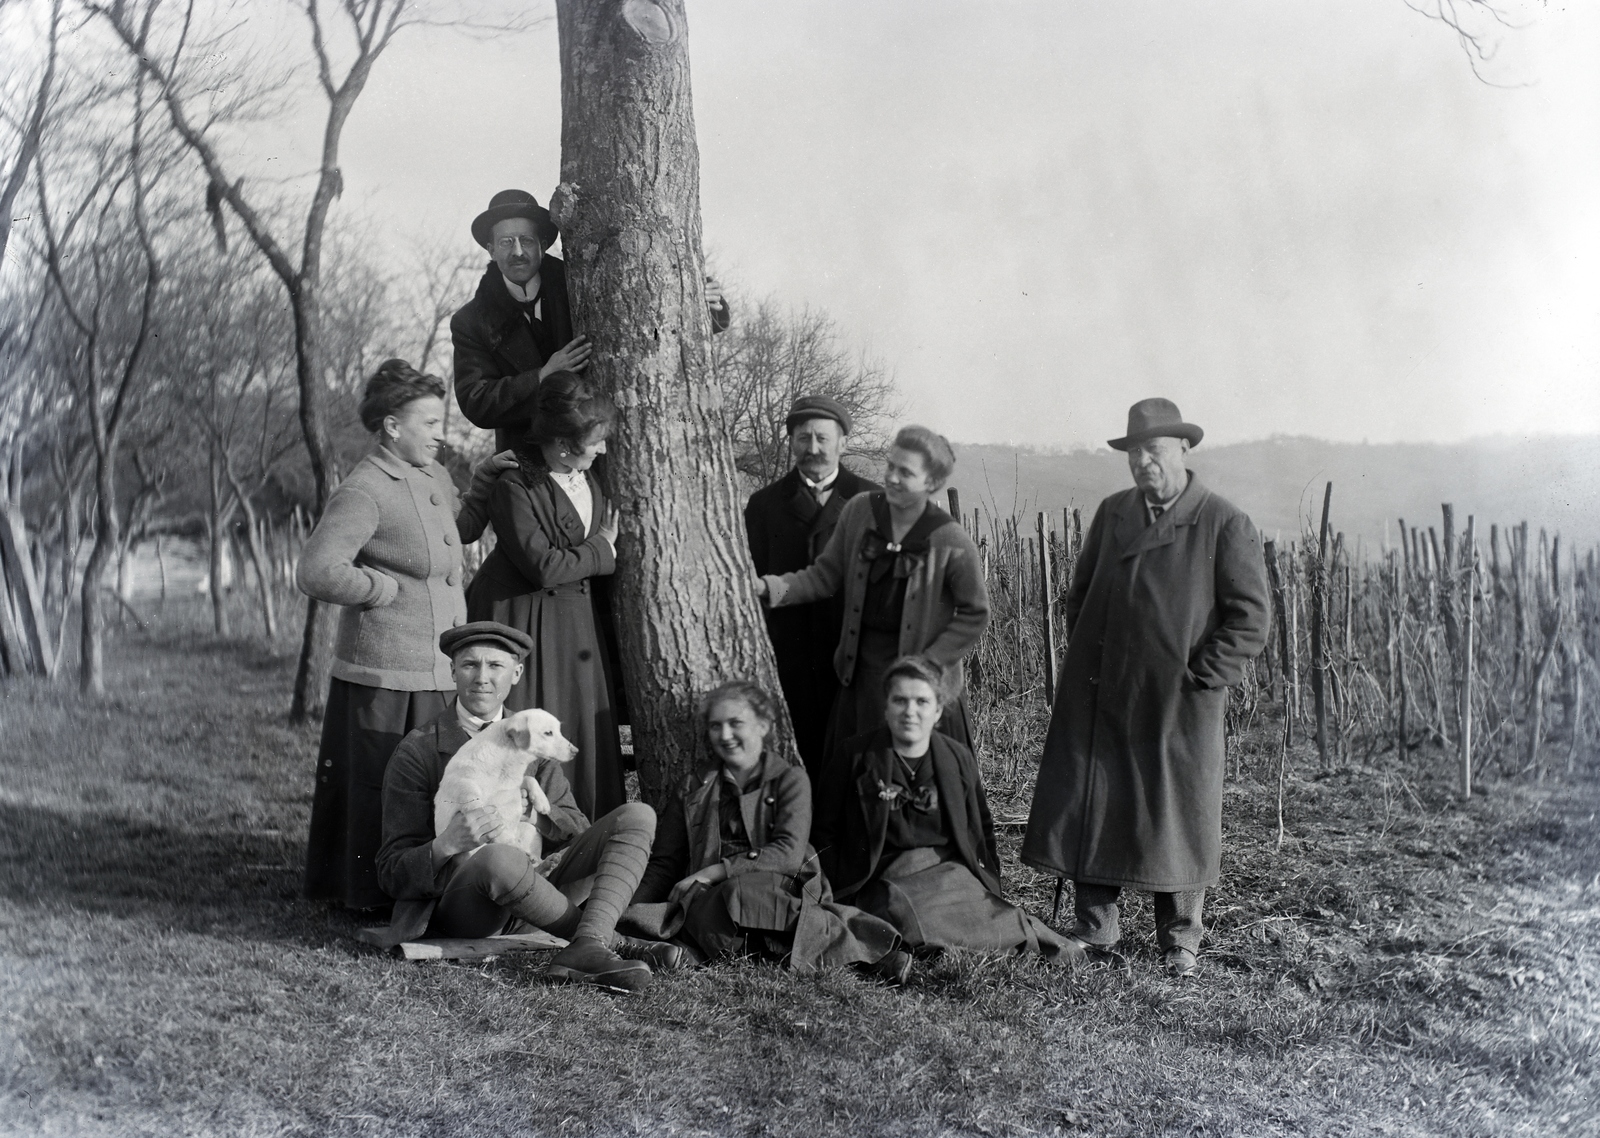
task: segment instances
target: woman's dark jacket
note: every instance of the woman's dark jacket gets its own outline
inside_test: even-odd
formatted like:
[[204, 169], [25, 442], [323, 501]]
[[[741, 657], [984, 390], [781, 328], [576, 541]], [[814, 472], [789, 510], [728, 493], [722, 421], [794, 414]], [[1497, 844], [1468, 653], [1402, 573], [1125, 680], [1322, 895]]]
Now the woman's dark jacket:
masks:
[[[888, 727], [879, 727], [876, 731], [847, 740], [833, 759], [834, 765], [818, 783], [820, 794], [811, 838], [838, 901], [848, 901], [880, 872], [890, 805], [879, 792], [892, 783], [896, 759]], [[929, 741], [943, 818], [959, 860], [994, 894], [1001, 894], [1000, 871], [993, 822], [976, 760], [970, 750], [936, 731]]]
[[720, 852], [719, 806], [722, 795], [735, 792], [719, 765], [688, 777], [661, 813], [649, 862], [633, 899], [635, 903], [664, 902], [676, 882], [720, 860], [727, 868], [729, 879], [762, 871], [794, 875], [813, 854], [808, 839], [812, 818], [811, 789], [804, 769], [768, 754], [762, 757], [760, 773], [739, 796], [740, 811], [751, 850], [725, 859]]

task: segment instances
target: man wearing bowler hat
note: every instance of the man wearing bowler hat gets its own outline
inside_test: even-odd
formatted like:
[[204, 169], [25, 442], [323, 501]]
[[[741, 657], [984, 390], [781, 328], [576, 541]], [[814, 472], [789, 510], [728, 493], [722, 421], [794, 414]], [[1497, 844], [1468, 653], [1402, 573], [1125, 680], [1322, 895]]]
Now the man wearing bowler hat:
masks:
[[[385, 770], [383, 788], [383, 841], [376, 860], [380, 885], [396, 900], [385, 944], [396, 944], [426, 936], [474, 939], [537, 927], [569, 941], [548, 966], [550, 978], [633, 993], [645, 988], [656, 970], [683, 967], [687, 954], [670, 944], [634, 940], [615, 934], [616, 922], [629, 903], [647, 863], [655, 830], [655, 814], [646, 803], [628, 802], [591, 824], [579, 807], [556, 759], [535, 758], [525, 773], [538, 782], [548, 806], [525, 806], [526, 818], [503, 820], [489, 806], [457, 812], [441, 833], [435, 830], [434, 799], [450, 758], [474, 736], [502, 717], [505, 697], [519, 677], [534, 643], [526, 633], [498, 622], [479, 621], [452, 628], [439, 636], [440, 650], [450, 658], [457, 699], [432, 722], [412, 731], [400, 742]], [[546, 852], [559, 851], [559, 862], [535, 864], [521, 847], [497, 840], [502, 828], [525, 821], [537, 826]]]
[[[546, 253], [559, 234], [552, 217], [530, 193], [516, 189], [498, 192], [471, 224], [472, 238], [492, 256], [473, 299], [456, 312], [451, 321], [456, 395], [465, 416], [478, 427], [497, 430], [497, 451], [519, 443], [532, 416], [540, 380], [558, 371], [582, 372], [588, 367], [593, 349], [586, 336], [573, 334], [563, 261]], [[714, 333], [727, 328], [729, 308], [715, 282], [708, 279], [706, 289]]]
[[[756, 573], [777, 575], [804, 569], [816, 559], [833, 533], [846, 501], [857, 494], [882, 488], [841, 466], [840, 460], [853, 424], [845, 406], [831, 397], [812, 395], [795, 400], [786, 419], [788, 447], [795, 466], [779, 480], [752, 494], [743, 513]], [[820, 768], [828, 721], [839, 687], [833, 656], [839, 641], [843, 610], [842, 595], [819, 602], [765, 610], [765, 619], [774, 650], [781, 687], [793, 721], [797, 747], [813, 779]]]
[[1187, 453], [1204, 435], [1168, 400], [1153, 397], [1130, 408], [1127, 433], [1108, 444], [1127, 453], [1135, 488], [1105, 498], [1096, 512], [1071, 581], [1066, 608], [1068, 642], [1021, 855], [1026, 864], [1075, 883], [1075, 936], [1092, 955], [1109, 953], [1119, 940], [1118, 897], [1124, 886], [1153, 892], [1157, 941], [1172, 975], [1193, 975], [1201, 939], [1203, 894], [1219, 875], [1226, 691], [1266, 644], [1269, 627], [1267, 583], [1258, 533], [1245, 513], [1206, 488], [1186, 465]]

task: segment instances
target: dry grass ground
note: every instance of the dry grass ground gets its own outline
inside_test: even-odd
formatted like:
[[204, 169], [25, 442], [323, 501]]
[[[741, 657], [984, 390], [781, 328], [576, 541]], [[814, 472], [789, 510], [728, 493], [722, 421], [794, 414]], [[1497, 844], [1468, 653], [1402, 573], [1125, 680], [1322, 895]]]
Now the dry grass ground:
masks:
[[[803, 980], [766, 966], [733, 965], [665, 979], [637, 1000], [544, 985], [537, 955], [474, 966], [403, 963], [354, 942], [350, 920], [296, 897], [315, 734], [283, 724], [292, 661], [195, 633], [131, 634], [113, 649], [114, 700], [86, 706], [64, 689], [23, 683], [0, 689], [0, 1132], [33, 1135], [479, 1135], [524, 1134], [899, 1135], [953, 1134], [1483, 1135], [1600, 1133], [1600, 841], [1594, 766], [1567, 784], [1494, 783], [1464, 807], [1450, 796], [1442, 756], [1289, 781], [1287, 843], [1278, 850], [1268, 761], [1245, 740], [1245, 776], [1229, 790], [1223, 886], [1214, 893], [1200, 979], [1176, 983], [1158, 973], [1146, 901], [1133, 902], [1126, 967], [1071, 973], [1034, 961], [951, 954], [896, 992], [843, 972]], [[1026, 759], [991, 769], [997, 815], [1022, 815], [1032, 768]], [[1012, 865], [1008, 880], [1016, 897], [1047, 914], [1050, 882]]]

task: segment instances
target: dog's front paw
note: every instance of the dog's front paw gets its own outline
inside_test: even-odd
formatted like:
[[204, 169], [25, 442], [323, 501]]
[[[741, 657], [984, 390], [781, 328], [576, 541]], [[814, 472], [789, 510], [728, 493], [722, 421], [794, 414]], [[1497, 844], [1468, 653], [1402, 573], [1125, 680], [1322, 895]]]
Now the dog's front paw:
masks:
[[551, 805], [547, 796], [537, 779], [531, 776], [524, 776], [522, 787], [524, 796], [528, 803], [530, 816], [547, 815], [551, 812]]

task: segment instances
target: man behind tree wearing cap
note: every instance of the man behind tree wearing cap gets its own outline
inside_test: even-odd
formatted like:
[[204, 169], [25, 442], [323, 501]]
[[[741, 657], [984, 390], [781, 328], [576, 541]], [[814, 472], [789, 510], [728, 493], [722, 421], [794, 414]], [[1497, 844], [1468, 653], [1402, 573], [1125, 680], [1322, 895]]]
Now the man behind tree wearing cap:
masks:
[[1206, 488], [1186, 466], [1186, 454], [1204, 435], [1167, 399], [1146, 399], [1130, 408], [1127, 435], [1108, 444], [1127, 453], [1135, 488], [1105, 498], [1096, 512], [1070, 585], [1066, 608], [1068, 642], [1021, 855], [1026, 864], [1076, 883], [1074, 936], [1092, 955], [1109, 953], [1120, 939], [1117, 899], [1123, 886], [1153, 892], [1157, 940], [1170, 973], [1192, 976], [1200, 944], [1203, 894], [1219, 877], [1226, 693], [1265, 645], [1269, 628], [1267, 584], [1259, 537], [1247, 515]]
[[[456, 312], [451, 320], [456, 396], [464, 414], [476, 426], [497, 431], [497, 451], [517, 444], [531, 419], [540, 380], [558, 371], [584, 372], [594, 351], [586, 336], [573, 334], [563, 261], [546, 253], [559, 234], [550, 213], [524, 190], [506, 190], [494, 195], [487, 209], [475, 218], [470, 228], [475, 241], [492, 255], [473, 299]], [[726, 329], [730, 310], [716, 282], [708, 278], [705, 286], [714, 333]]]
[[[827, 545], [848, 498], [882, 488], [839, 465], [852, 425], [851, 416], [839, 401], [825, 396], [803, 396], [795, 401], [786, 420], [789, 450], [795, 465], [785, 476], [751, 495], [744, 512], [747, 535], [758, 575], [779, 575], [807, 568]], [[830, 713], [839, 688], [833, 657], [840, 638], [843, 600], [841, 596], [803, 605], [765, 610], [765, 618], [776, 659], [780, 683], [794, 725], [797, 747], [813, 779], [821, 767]]]
[[435, 721], [412, 731], [400, 742], [386, 770], [383, 791], [383, 842], [376, 861], [379, 882], [395, 901], [387, 943], [395, 944], [424, 937], [480, 938], [534, 927], [566, 939], [570, 945], [556, 954], [547, 973], [554, 979], [636, 993], [649, 984], [653, 971], [686, 966], [687, 955], [672, 945], [619, 937], [615, 922], [628, 905], [648, 861], [657, 819], [649, 805], [629, 801], [591, 825], [575, 801], [558, 761], [540, 758], [531, 762], [526, 775], [536, 778], [549, 804], [548, 812], [531, 813], [546, 852], [561, 851], [559, 863], [544, 877], [521, 847], [496, 842], [503, 825], [516, 825], [483, 808], [457, 813], [441, 834], [434, 831], [434, 798], [449, 760], [474, 735], [502, 717], [505, 696], [520, 676], [533, 644], [525, 633], [490, 620], [461, 625], [440, 635], [440, 650], [450, 658], [458, 697]]

